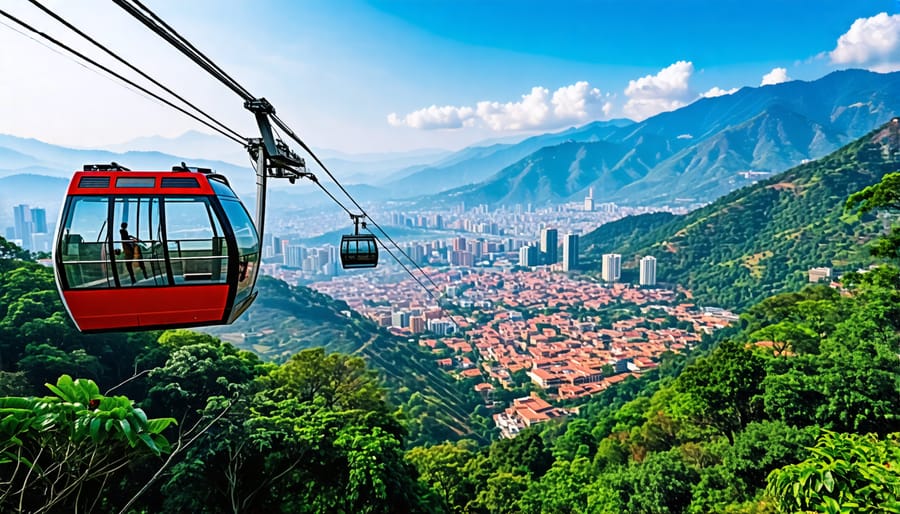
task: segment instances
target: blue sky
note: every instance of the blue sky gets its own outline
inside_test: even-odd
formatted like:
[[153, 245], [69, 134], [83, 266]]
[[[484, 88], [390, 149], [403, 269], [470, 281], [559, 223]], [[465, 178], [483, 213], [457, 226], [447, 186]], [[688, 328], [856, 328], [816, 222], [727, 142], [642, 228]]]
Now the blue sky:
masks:
[[[280, 114], [314, 147], [354, 152], [402, 151], [417, 148], [457, 148], [477, 141], [555, 130], [599, 119], [622, 117], [640, 119], [696, 101], [701, 95], [724, 94], [737, 88], [792, 79], [812, 80], [838, 69], [857, 67], [883, 71], [900, 70], [900, 17], [895, 0], [677, 1], [560, 0], [555, 2], [482, 0], [324, 1], [146, 0], [147, 4], [256, 94], [272, 99]], [[203, 126], [127, 90], [0, 25], [0, 47], [16, 50], [0, 52], [0, 132], [69, 145], [99, 147], [146, 135], [174, 136]], [[109, 2], [48, 0], [46, 4], [249, 136], [256, 128], [237, 98], [201, 73]], [[3, 8], [60, 37], [66, 32], [23, 1], [4, 2]]]

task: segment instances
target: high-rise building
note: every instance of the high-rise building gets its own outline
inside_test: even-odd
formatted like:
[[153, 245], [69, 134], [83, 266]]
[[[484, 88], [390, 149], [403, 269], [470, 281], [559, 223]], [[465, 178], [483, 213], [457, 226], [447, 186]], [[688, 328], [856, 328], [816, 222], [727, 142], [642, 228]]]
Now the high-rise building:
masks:
[[609, 282], [613, 282], [620, 279], [621, 275], [621, 254], [603, 254], [602, 259], [602, 271], [601, 275], [603, 280]]
[[417, 264], [423, 264], [425, 255], [425, 249], [423, 245], [415, 243], [410, 243], [412, 244], [407, 245], [406, 250], [412, 261]]
[[465, 266], [469, 267], [473, 266], [474, 262], [474, 257], [472, 253], [467, 251], [451, 251], [449, 260], [451, 265], [456, 266]]
[[306, 255], [305, 249], [299, 245], [288, 245], [285, 249], [283, 257], [284, 258], [283, 262], [285, 266], [293, 268], [301, 268]]
[[584, 211], [591, 212], [594, 210], [593, 188], [591, 187], [589, 190], [589, 194], [584, 200]]
[[273, 251], [273, 255], [282, 255], [283, 252], [282, 239], [278, 237], [273, 235], [272, 239], [273, 243], [272, 245]]
[[655, 257], [649, 256], [645, 256], [640, 261], [639, 284], [643, 286], [656, 286], [656, 266], [657, 262]]
[[542, 264], [554, 264], [558, 262], [558, 233], [556, 229], [545, 228], [541, 230], [540, 237], [540, 248]]
[[24, 241], [30, 240], [30, 235], [32, 232], [32, 227], [31, 210], [28, 205], [24, 204], [13, 206], [14, 216], [15, 237]]
[[529, 245], [526, 245], [519, 248], [519, 266], [534, 266], [538, 264], [538, 254], [537, 247]]
[[563, 240], [563, 257], [562, 259], [563, 271], [570, 271], [578, 267], [579, 237], [577, 234], [568, 233]]
[[419, 315], [415, 316], [410, 316], [409, 325], [410, 328], [413, 333], [421, 333], [425, 331], [426, 325], [426, 319], [424, 315]]
[[42, 208], [32, 208], [30, 211], [31, 216], [32, 228], [32, 233], [48, 233], [48, 228], [46, 218], [46, 210]]
[[410, 319], [410, 315], [408, 312], [398, 311], [392, 313], [392, 321], [391, 326], [398, 328], [405, 328], [409, 327]]

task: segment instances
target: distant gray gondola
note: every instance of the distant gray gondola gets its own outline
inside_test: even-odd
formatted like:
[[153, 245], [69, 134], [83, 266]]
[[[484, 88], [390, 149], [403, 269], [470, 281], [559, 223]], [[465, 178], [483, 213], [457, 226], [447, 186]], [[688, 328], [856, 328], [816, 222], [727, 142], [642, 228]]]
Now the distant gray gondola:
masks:
[[[356, 215], [351, 215], [355, 226], [355, 233], [351, 235], [343, 235], [340, 247], [340, 258], [343, 269], [351, 269], [372, 268], [377, 266], [378, 260], [378, 250], [376, 238], [373, 234], [360, 234], [359, 229], [360, 219], [364, 216]], [[367, 228], [365, 222], [362, 223], [363, 228]]]

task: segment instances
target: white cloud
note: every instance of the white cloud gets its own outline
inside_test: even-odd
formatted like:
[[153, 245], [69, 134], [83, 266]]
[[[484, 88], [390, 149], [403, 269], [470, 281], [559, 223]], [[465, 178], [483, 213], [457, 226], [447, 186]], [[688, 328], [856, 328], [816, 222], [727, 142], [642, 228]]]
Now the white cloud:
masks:
[[874, 16], [855, 20], [848, 31], [839, 37], [836, 48], [828, 53], [832, 64], [845, 64], [862, 66], [875, 71], [885, 72], [900, 70], [900, 14], [888, 16], [884, 11]]
[[623, 108], [626, 115], [637, 120], [641, 120], [659, 113], [676, 109], [688, 104], [695, 96], [691, 94], [689, 87], [689, 80], [694, 70], [692, 62], [688, 61], [679, 61], [663, 69], [655, 75], [648, 75], [635, 80], [630, 80], [624, 94], [630, 98]]
[[598, 88], [590, 88], [587, 81], [580, 81], [572, 85], [559, 88], [553, 95], [551, 101], [554, 106], [554, 115], [561, 120], [581, 121], [591, 116], [598, 115], [596, 107], [600, 106], [600, 111], [607, 115], [611, 105], [603, 100], [603, 96]]
[[519, 102], [478, 101], [475, 107], [461, 106], [433, 106], [421, 109], [402, 116], [392, 113], [388, 115], [387, 122], [393, 126], [405, 126], [418, 129], [454, 129], [479, 125], [487, 127], [495, 131], [508, 131], [557, 128], [568, 123], [583, 122], [608, 116], [613, 107], [599, 89], [590, 87], [589, 83], [584, 80], [571, 85], [561, 87], [551, 94], [549, 89], [539, 86], [533, 87], [529, 93], [522, 95]]
[[543, 126], [551, 112], [549, 102], [550, 94], [548, 89], [541, 87], [533, 87], [529, 94], [523, 95], [521, 102], [509, 102], [505, 103], [486, 101], [477, 102], [477, 116], [494, 131], [510, 130], [520, 130], [524, 128], [533, 128]]
[[439, 107], [433, 104], [432, 106], [412, 112], [401, 118], [395, 112], [388, 115], [388, 123], [393, 126], [407, 126], [419, 129], [448, 129], [459, 128], [471, 122], [474, 113], [473, 109], [466, 107], [443, 106]]
[[761, 81], [760, 86], [773, 85], [785, 82], [791, 80], [787, 73], [786, 68], [780, 67], [776, 67], [762, 77]]
[[738, 88], [734, 88], [727, 90], [722, 89], [716, 86], [705, 92], [700, 95], [701, 97], [706, 98], [710, 98], [728, 95], [730, 95], [738, 91]]

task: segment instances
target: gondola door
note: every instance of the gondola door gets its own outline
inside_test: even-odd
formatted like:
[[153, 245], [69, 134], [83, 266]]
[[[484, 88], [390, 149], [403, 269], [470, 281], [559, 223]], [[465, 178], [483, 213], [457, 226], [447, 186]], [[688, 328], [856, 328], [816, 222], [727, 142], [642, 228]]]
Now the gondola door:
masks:
[[116, 267], [116, 273], [121, 287], [148, 287], [169, 285], [163, 244], [160, 208], [161, 198], [151, 196], [147, 197], [114, 197], [111, 227]]

